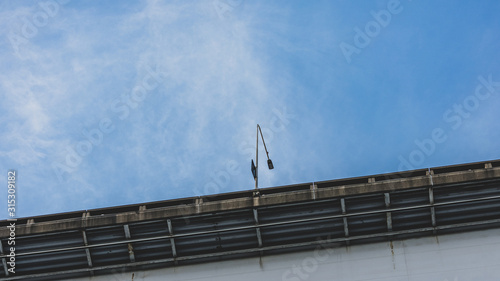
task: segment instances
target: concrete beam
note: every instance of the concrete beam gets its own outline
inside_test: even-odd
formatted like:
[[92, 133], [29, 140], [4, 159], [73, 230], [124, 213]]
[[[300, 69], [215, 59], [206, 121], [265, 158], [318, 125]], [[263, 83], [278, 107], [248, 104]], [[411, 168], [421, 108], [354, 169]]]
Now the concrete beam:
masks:
[[[249, 209], [262, 206], [285, 204], [331, 198], [343, 197], [367, 193], [384, 193], [397, 190], [429, 186], [429, 177], [424, 170], [424, 175], [404, 178], [394, 178], [394, 174], [371, 176], [366, 177], [364, 183], [344, 185], [338, 186], [339, 180], [308, 184], [306, 190], [288, 191], [284, 188], [261, 189], [260, 196], [256, 197], [249, 196], [250, 192], [240, 192], [232, 193], [230, 198], [210, 201], [209, 198], [217, 198], [217, 196], [209, 196], [198, 198], [190, 204], [183, 204], [165, 207], [161, 207], [146, 209], [147, 204], [137, 205], [137, 211], [119, 212], [117, 211], [129, 207], [127, 206], [116, 207], [117, 212], [99, 215], [89, 215], [96, 212], [91, 209], [78, 218], [60, 219], [39, 222], [35, 219], [28, 219], [29, 224], [17, 223], [15, 232], [18, 236], [52, 232], [82, 229], [101, 226], [130, 223], [149, 220], [171, 218], [180, 218], [205, 213], [218, 212], [241, 209]], [[471, 164], [457, 166], [434, 168], [438, 171], [456, 170], [449, 172], [433, 173], [432, 178], [434, 186], [500, 178], [500, 168], [497, 164], [493, 168], [489, 161], [481, 164], [483, 168], [479, 169], [468, 169]], [[9, 237], [9, 229], [1, 227], [0, 232], [0, 238]], [[277, 190], [281, 191], [267, 194], [266, 190]], [[314, 186], [313, 193], [309, 187]], [[108, 212], [114, 208], [107, 208]], [[460, 170], [462, 166], [466, 170]]]

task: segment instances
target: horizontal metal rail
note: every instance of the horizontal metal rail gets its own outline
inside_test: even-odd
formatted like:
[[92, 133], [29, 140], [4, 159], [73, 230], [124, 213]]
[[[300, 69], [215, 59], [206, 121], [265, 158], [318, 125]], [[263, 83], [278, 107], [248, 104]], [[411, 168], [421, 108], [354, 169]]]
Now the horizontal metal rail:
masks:
[[[369, 183], [369, 179], [374, 178], [377, 182], [396, 181], [427, 177], [433, 175], [453, 174], [458, 172], [483, 171], [496, 171], [500, 166], [500, 159], [478, 162], [438, 167], [434, 167], [383, 174], [370, 175], [358, 177], [317, 182], [310, 182], [292, 185], [281, 186], [266, 188], [258, 188], [259, 194], [274, 194], [288, 191], [292, 189], [296, 191], [308, 191], [311, 185], [316, 185], [318, 190], [326, 188], [342, 187]], [[59, 214], [42, 215], [29, 218], [20, 218], [17, 225], [26, 225], [29, 219], [48, 221], [60, 220], [60, 218], [71, 220], [77, 219], [90, 213], [105, 215], [115, 215], [119, 213], [136, 211], [142, 207], [146, 209], [153, 209], [178, 206], [192, 203], [197, 199], [202, 198], [208, 201], [217, 200], [221, 197], [233, 199], [246, 197], [253, 191], [239, 191], [227, 193], [192, 197], [128, 205], [76, 211]], [[446, 186], [450, 186], [468, 184], [468, 183], [459, 181], [446, 184]], [[497, 181], [499, 178], [486, 178], [480, 180], [483, 182]], [[0, 224], [9, 225], [8, 220], [0, 220]], [[114, 213], [109, 211], [115, 210]]]
[[[329, 220], [338, 218], [351, 217], [374, 214], [391, 212], [395, 212], [416, 209], [435, 207], [483, 201], [498, 199], [500, 199], [500, 195], [498, 196], [494, 196], [447, 202], [404, 207], [385, 209], [354, 213], [325, 216], [319, 217], [277, 222], [260, 224], [256, 224], [245, 226], [198, 232], [186, 233], [182, 234], [164, 235], [146, 238], [128, 239], [120, 241], [109, 242], [90, 245], [86, 245], [40, 251], [36, 251], [24, 253], [16, 253], [16, 256], [24, 256], [42, 254], [58, 252], [89, 249], [100, 247], [142, 242], [174, 238], [179, 238], [218, 233], [261, 228], [299, 223], [316, 221]], [[2, 254], [0, 258], [6, 258], [7, 254]], [[178, 257], [179, 261], [182, 258]]]
[[[500, 219], [495, 219], [491, 220], [480, 221], [439, 226], [388, 232], [380, 233], [337, 238], [322, 240], [318, 240], [306, 242], [290, 244], [267, 246], [260, 248], [254, 248], [212, 253], [178, 257], [175, 260], [189, 260], [222, 256], [229, 255], [241, 254], [290, 248], [344, 242], [349, 241], [383, 237], [391, 237], [399, 235], [410, 234], [422, 232], [428, 232], [436, 230], [443, 230], [463, 227], [484, 225], [500, 223]], [[162, 263], [173, 262], [174, 258], [164, 258], [155, 260], [130, 263], [124, 263], [120, 264], [77, 269], [43, 273], [9, 277], [0, 279], [1, 280], [14, 280], [34, 278], [58, 275], [80, 273], [93, 271], [106, 270], [118, 268], [130, 267]]]

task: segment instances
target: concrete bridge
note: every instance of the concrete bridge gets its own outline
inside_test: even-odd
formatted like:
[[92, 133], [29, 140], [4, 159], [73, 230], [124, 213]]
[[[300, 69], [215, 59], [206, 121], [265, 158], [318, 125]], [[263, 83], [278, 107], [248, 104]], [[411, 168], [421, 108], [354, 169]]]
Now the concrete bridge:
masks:
[[15, 273], [9, 272], [10, 253], [9, 238], [12, 232], [9, 221], [0, 221], [1, 261], [0, 280], [247, 280], [421, 280], [451, 281], [466, 280], [500, 280], [500, 160], [482, 162], [360, 177], [253, 190], [73, 212], [18, 219], [15, 223]]

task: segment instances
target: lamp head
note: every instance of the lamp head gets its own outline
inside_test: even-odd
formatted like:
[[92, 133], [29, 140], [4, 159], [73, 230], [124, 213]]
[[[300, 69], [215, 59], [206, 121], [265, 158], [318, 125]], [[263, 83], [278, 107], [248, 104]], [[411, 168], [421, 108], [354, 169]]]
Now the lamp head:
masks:
[[267, 161], [269, 169], [271, 170], [274, 169], [273, 163], [272, 163], [271, 159], [268, 159]]

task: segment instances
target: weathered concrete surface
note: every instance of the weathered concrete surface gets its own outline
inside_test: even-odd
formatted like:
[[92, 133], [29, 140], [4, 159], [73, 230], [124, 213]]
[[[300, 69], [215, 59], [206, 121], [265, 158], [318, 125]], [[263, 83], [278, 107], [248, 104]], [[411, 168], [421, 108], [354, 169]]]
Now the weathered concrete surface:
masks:
[[[70, 213], [64, 216], [74, 216], [66, 219], [59, 219], [57, 214], [38, 218], [20, 219], [16, 226], [16, 236], [77, 229], [158, 219], [188, 216], [204, 213], [217, 212], [272, 205], [346, 196], [366, 193], [383, 192], [433, 185], [450, 184], [500, 178], [500, 168], [496, 163], [494, 168], [490, 161], [483, 162], [407, 172], [408, 177], [399, 177], [395, 173], [305, 184], [287, 187], [277, 187], [266, 189], [260, 189], [260, 195], [255, 197], [251, 191], [235, 192], [230, 194], [207, 196], [165, 201], [165, 207], [161, 207], [161, 203], [154, 202], [155, 208], [148, 209], [149, 204], [123, 206]], [[0, 230], [0, 238], [8, 237], [10, 231], [3, 226]], [[119, 211], [124, 209], [135, 211]], [[103, 214], [98, 214], [101, 209]], [[3, 225], [8, 225], [5, 220]], [[440, 173], [434, 175], [434, 171]], [[500, 162], [497, 159], [494, 163]], [[296, 191], [286, 191], [290, 189]]]
[[77, 281], [105, 281], [109, 280], [160, 281], [166, 280], [187, 281], [207, 281], [211, 280], [226, 281], [237, 280], [241, 281], [268, 280], [293, 281], [317, 280], [344, 281], [462, 281], [470, 280], [498, 281], [500, 274], [500, 229], [489, 229], [491, 230], [478, 231], [434, 237], [430, 237], [335, 248], [334, 245], [323, 244], [314, 250], [294, 253], [198, 264], [143, 271], [124, 272], [117, 269], [113, 274], [86, 278], [71, 279]]

